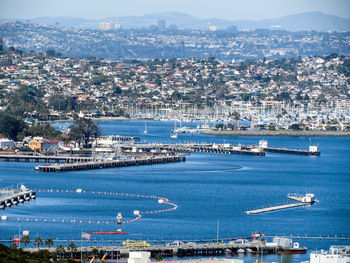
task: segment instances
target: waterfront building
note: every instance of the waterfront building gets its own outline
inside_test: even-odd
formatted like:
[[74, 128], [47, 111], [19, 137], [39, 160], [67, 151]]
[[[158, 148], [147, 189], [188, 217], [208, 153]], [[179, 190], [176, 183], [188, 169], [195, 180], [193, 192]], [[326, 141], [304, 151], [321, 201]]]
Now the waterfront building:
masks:
[[14, 141], [13, 141], [2, 135], [0, 135], [0, 149], [13, 148], [15, 147], [15, 145]]
[[29, 142], [29, 148], [33, 150], [34, 151], [38, 150], [39, 151], [57, 150], [60, 143], [62, 143], [62, 141], [58, 140], [54, 140], [38, 139], [34, 139]]

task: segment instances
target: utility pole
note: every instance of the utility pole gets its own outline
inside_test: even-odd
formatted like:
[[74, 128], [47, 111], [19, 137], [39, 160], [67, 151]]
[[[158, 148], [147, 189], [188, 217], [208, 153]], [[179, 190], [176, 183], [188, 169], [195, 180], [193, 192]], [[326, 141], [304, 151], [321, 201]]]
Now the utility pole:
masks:
[[219, 235], [219, 219], [217, 219], [217, 243], [218, 245]]

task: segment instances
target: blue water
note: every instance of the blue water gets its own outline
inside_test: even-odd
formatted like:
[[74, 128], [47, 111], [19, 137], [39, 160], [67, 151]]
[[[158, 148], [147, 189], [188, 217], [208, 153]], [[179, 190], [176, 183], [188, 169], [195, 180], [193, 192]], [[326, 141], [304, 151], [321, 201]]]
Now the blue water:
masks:
[[[350, 236], [350, 138], [265, 137], [271, 146], [281, 146], [291, 148], [306, 148], [310, 145], [320, 145], [321, 157], [314, 157], [268, 153], [265, 157], [190, 154], [186, 162], [110, 169], [61, 173], [45, 173], [35, 172], [33, 163], [0, 163], [0, 186], [4, 187], [21, 183], [31, 188], [40, 189], [77, 189], [162, 196], [179, 206], [177, 210], [165, 213], [144, 215], [142, 219], [133, 223], [123, 225], [122, 229], [128, 233], [126, 236], [92, 236], [92, 243], [97, 239], [123, 240], [127, 239], [150, 240], [189, 240], [216, 239], [218, 219], [220, 224], [219, 238], [241, 237], [259, 231], [268, 235], [339, 236]], [[0, 222], [0, 239], [7, 244], [5, 240], [11, 238], [20, 230], [30, 230], [32, 239], [37, 235], [44, 238], [80, 240], [81, 231], [106, 230], [115, 230], [116, 226], [104, 224], [55, 223], [43, 222], [19, 222], [10, 218], [48, 218], [105, 221], [115, 221], [116, 214], [121, 212], [125, 220], [134, 218], [133, 211], [157, 210], [170, 207], [164, 204], [158, 204], [156, 200], [150, 199], [69, 193], [47, 193], [39, 192], [35, 201], [0, 211], [0, 215], [7, 215], [10, 220]], [[147, 121], [148, 135], [143, 135], [144, 121], [114, 121], [112, 122], [99, 122], [104, 134], [116, 134], [142, 137], [142, 142], [210, 142], [240, 144], [258, 144], [260, 137], [220, 137], [195, 134], [179, 134], [178, 139], [169, 139], [174, 125], [167, 122]], [[309, 206], [257, 215], [244, 215], [243, 211], [290, 202], [283, 197], [289, 193], [314, 193], [319, 203]], [[327, 249], [334, 244], [350, 244], [350, 241], [304, 239], [296, 241], [310, 250]], [[298, 262], [308, 259], [309, 255], [292, 255], [290, 262]], [[265, 260], [278, 261], [280, 256], [267, 256]], [[253, 262], [256, 257], [245, 257], [246, 262]], [[67, 123], [56, 123], [56, 127], [68, 125]]]

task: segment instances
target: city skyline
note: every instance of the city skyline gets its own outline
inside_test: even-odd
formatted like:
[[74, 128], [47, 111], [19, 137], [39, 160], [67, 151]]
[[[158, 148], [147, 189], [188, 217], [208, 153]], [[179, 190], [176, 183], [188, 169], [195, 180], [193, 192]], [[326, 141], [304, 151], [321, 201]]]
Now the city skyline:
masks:
[[0, 17], [4, 19], [27, 19], [45, 16], [69, 16], [93, 19], [103, 19], [109, 17], [138, 16], [142, 16], [146, 14], [164, 12], [183, 12], [199, 18], [218, 18], [232, 21], [241, 20], [260, 20], [276, 18], [301, 13], [318, 11], [345, 18], [350, 18], [350, 2], [345, 0], [339, 0], [335, 1], [323, 0], [319, 1], [315, 0], [305, 1], [300, 0], [294, 1], [279, 1], [273, 0], [263, 1], [251, 0], [243, 2], [239, 1], [219, 0], [214, 2], [209, 0], [199, 1], [190, 1], [180, 0], [175, 2], [155, 0], [147, 1], [132, 0], [127, 2], [107, 0], [99, 1], [88, 0], [86, 1], [78, 0], [73, 2], [65, 0], [61, 1], [51, 1], [35, 0], [31, 1], [15, 0], [3, 0], [0, 13]]

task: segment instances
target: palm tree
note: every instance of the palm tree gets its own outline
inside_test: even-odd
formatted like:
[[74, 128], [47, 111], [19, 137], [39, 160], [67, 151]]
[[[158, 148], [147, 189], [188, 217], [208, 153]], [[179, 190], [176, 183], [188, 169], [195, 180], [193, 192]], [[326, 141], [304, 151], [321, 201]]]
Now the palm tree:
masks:
[[71, 251], [71, 256], [73, 259], [73, 252], [76, 252], [77, 251], [77, 247], [73, 241], [68, 245], [67, 249]]
[[47, 238], [45, 241], [45, 245], [49, 247], [49, 248], [54, 245], [54, 243], [52, 239], [51, 238]]
[[10, 247], [11, 249], [16, 250], [18, 248], [16, 243], [12, 243]]
[[62, 255], [65, 251], [64, 247], [62, 245], [58, 245], [56, 248], [56, 252], [58, 255], [59, 253], [60, 259]]
[[40, 237], [36, 237], [35, 242], [34, 240], [34, 245], [37, 246], [38, 250], [39, 250], [40, 245], [43, 245], [43, 242], [41, 238]]
[[98, 256], [99, 255], [99, 251], [96, 247], [92, 249], [92, 253], [94, 256]]
[[25, 247], [29, 244], [31, 243], [29, 236], [25, 235], [27, 236], [23, 236], [21, 240], [21, 241], [25, 246]]

